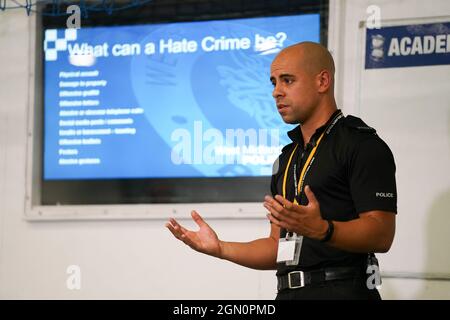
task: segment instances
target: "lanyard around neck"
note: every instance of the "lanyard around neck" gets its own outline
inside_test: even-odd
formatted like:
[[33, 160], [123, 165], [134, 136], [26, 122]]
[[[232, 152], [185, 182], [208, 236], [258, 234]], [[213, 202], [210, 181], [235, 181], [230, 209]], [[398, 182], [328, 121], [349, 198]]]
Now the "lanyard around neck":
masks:
[[[294, 164], [294, 184], [295, 192], [294, 203], [297, 204], [296, 196], [300, 194], [303, 190], [303, 186], [306, 174], [308, 173], [310, 168], [313, 163], [315, 155], [319, 145], [323, 138], [325, 134], [328, 135], [331, 131], [331, 130], [337, 122], [343, 116], [342, 112], [339, 112], [330, 123], [320, 136], [315, 145], [311, 151], [302, 169], [299, 179], [299, 183], [297, 186], [296, 171], [296, 167]], [[298, 147], [298, 143], [297, 143], [289, 158], [284, 174], [282, 190], [283, 198], [286, 198], [286, 189], [287, 177], [290, 165], [293, 157]]]

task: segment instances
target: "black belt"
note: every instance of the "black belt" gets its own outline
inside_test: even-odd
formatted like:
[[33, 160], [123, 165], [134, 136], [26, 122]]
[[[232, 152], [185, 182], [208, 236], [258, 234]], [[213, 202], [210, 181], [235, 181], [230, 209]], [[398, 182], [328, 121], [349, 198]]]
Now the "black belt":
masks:
[[360, 276], [361, 278], [364, 274], [362, 268], [350, 267], [339, 267], [335, 268], [328, 268], [306, 272], [302, 271], [293, 271], [281, 276], [277, 276], [278, 282], [278, 291], [288, 289], [292, 289], [301, 288], [308, 285], [320, 283], [326, 281], [342, 279], [354, 278]]

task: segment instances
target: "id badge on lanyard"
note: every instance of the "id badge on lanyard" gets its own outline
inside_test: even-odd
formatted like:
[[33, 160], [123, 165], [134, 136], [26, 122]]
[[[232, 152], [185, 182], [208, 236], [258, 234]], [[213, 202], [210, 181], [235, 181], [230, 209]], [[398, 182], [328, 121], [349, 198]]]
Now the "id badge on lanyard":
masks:
[[[288, 232], [287, 233], [285, 238], [280, 238], [278, 246], [277, 263], [285, 262], [287, 266], [296, 265], [300, 262], [299, 261], [303, 237], [303, 236]], [[311, 151], [302, 169], [299, 181], [297, 181], [296, 170], [296, 164], [294, 164], [294, 189], [295, 191], [294, 204], [298, 206], [297, 198], [301, 196], [306, 175], [314, 161], [314, 157], [320, 143], [325, 135], [328, 135], [339, 119], [343, 117], [342, 111], [339, 111], [326, 128], [317, 141], [317, 142]], [[288, 160], [283, 178], [282, 193], [284, 198], [286, 198], [286, 192], [287, 176], [293, 156], [297, 149], [298, 143], [294, 148]], [[304, 154], [302, 153], [302, 159]]]
[[299, 263], [299, 259], [303, 240], [303, 236], [295, 234], [294, 232], [291, 236], [291, 233], [287, 232], [285, 238], [280, 238], [279, 240], [277, 258], [277, 263], [286, 263], [287, 266], [296, 265]]

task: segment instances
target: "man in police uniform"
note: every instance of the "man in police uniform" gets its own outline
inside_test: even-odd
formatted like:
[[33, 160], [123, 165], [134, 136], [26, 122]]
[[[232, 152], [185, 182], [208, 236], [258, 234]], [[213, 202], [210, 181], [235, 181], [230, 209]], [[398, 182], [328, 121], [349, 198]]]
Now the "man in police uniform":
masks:
[[272, 62], [270, 79], [274, 87], [273, 94], [279, 112], [285, 123], [300, 124], [288, 134], [293, 142], [285, 147], [275, 164], [271, 186], [272, 196], [265, 196], [264, 206], [269, 212], [267, 216], [271, 223], [270, 236], [245, 243], [220, 241], [213, 229], [193, 210], [192, 217], [201, 229], [197, 233], [186, 229], [171, 218], [166, 226], [174, 236], [195, 250], [254, 269], [277, 269], [278, 291], [277, 299], [379, 299], [377, 277], [369, 278], [365, 271], [378, 272], [374, 252], [388, 252], [393, 240], [395, 231], [396, 199], [395, 165], [391, 150], [377, 135], [374, 129], [366, 125], [361, 119], [351, 116], [344, 117], [337, 108], [334, 96], [334, 62], [327, 49], [316, 43], [304, 42], [284, 49]]

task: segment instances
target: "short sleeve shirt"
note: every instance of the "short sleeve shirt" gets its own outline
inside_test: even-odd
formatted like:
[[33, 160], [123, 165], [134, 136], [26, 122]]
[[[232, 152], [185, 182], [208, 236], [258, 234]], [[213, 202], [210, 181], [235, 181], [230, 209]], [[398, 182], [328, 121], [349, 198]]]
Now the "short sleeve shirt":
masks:
[[[385, 142], [379, 137], [374, 129], [366, 125], [361, 119], [351, 116], [347, 116], [339, 119], [328, 134], [324, 136], [317, 148], [313, 161], [304, 179], [304, 186], [309, 185], [318, 200], [323, 219], [328, 219], [336, 221], [347, 221], [359, 218], [359, 214], [374, 210], [397, 212], [396, 204], [397, 200], [395, 174], [395, 164], [393, 154]], [[296, 163], [298, 177], [309, 153], [319, 137], [341, 110], [337, 110], [326, 124], [316, 130], [309, 143], [304, 147], [303, 137], [299, 126], [287, 133], [293, 142], [283, 148], [282, 152], [273, 168], [279, 169], [273, 173], [271, 184], [271, 190], [273, 197], [277, 194], [283, 195], [283, 181], [286, 174], [285, 197], [292, 202], [295, 196], [294, 179], [294, 163]], [[316, 240], [304, 237], [300, 255], [300, 263], [296, 266], [287, 266], [282, 263], [278, 264], [278, 275], [295, 270], [307, 271], [325, 267], [354, 266], [364, 265], [367, 254], [353, 253], [338, 249]], [[309, 202], [303, 192], [295, 198], [301, 205], [305, 205]], [[279, 237], [285, 237], [286, 229], [281, 229]], [[288, 159], [292, 154], [292, 159], [289, 168], [287, 168]]]

